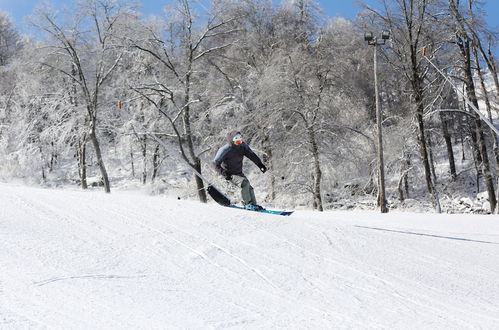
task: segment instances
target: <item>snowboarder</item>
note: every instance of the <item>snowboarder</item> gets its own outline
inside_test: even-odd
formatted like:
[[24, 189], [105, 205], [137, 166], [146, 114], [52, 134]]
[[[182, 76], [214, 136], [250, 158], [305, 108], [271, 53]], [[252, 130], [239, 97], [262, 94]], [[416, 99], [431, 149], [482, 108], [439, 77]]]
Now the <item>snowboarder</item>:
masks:
[[251, 186], [249, 181], [242, 171], [243, 167], [243, 159], [245, 155], [256, 164], [263, 174], [266, 172], [267, 168], [259, 158], [244, 141], [240, 131], [232, 131], [227, 134], [227, 141], [228, 143], [220, 148], [217, 153], [214, 160], [214, 165], [217, 171], [229, 181], [241, 188], [241, 194], [243, 201], [244, 207], [249, 210], [257, 211], [262, 210], [262, 207], [258, 205], [254, 193], [253, 187]]

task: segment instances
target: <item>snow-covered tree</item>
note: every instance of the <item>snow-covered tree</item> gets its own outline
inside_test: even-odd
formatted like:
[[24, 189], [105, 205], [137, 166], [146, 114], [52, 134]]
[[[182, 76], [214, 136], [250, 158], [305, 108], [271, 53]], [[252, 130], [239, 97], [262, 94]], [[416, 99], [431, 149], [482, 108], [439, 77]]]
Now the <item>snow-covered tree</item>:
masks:
[[98, 136], [99, 116], [100, 111], [103, 106], [102, 97], [103, 90], [109, 82], [126, 50], [127, 22], [136, 17], [129, 9], [112, 0], [101, 1], [93, 0], [86, 0], [76, 4], [76, 8], [72, 15], [68, 13], [65, 21], [59, 18], [55, 12], [49, 8], [38, 7], [36, 14], [38, 19], [34, 23], [39, 29], [47, 34], [49, 47], [53, 48], [53, 56], [57, 57], [59, 61], [58, 66], [45, 62], [44, 64], [76, 84], [78, 91], [79, 104], [84, 105], [87, 118], [86, 122], [89, 138], [93, 145], [102, 178], [105, 191], [110, 193], [110, 182], [104, 161]]
[[[177, 140], [180, 152], [184, 161], [196, 171], [200, 173], [202, 169], [200, 155], [199, 142], [202, 132], [194, 130], [195, 123], [201, 117], [199, 108], [195, 105], [201, 101], [207, 82], [202, 79], [206, 71], [207, 59], [223, 49], [230, 46], [230, 43], [217, 43], [217, 36], [229, 34], [233, 32], [227, 24], [233, 19], [220, 17], [217, 12], [209, 13], [206, 23], [198, 23], [190, 0], [179, 0], [174, 8], [169, 8], [169, 12], [173, 14], [158, 25], [145, 27], [150, 33], [147, 39], [138, 41], [135, 47], [152, 57], [159, 68], [158, 76], [150, 76], [142, 86], [138, 86], [136, 90], [162, 113], [170, 124], [170, 132]], [[196, 175], [196, 187], [200, 201], [206, 202], [206, 194], [203, 181]]]
[[22, 44], [18, 30], [14, 26], [12, 20], [8, 14], [0, 10], [0, 67], [6, 65], [17, 53], [21, 47]]

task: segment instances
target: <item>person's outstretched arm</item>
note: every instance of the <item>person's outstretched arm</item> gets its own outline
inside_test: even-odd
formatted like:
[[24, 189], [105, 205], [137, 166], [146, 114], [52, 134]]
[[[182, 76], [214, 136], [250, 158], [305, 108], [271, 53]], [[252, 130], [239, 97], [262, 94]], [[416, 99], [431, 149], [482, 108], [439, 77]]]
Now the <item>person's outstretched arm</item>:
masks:
[[265, 173], [267, 169], [266, 167], [261, 160], [251, 149], [246, 143], [243, 143], [242, 147], [244, 148], [244, 155], [254, 162], [263, 173]]

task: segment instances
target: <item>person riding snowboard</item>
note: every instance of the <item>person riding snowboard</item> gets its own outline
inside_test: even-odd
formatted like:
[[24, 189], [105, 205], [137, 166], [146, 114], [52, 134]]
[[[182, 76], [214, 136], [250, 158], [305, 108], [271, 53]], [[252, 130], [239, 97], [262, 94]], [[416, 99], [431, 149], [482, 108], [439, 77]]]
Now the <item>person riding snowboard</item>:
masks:
[[244, 141], [240, 131], [232, 131], [227, 134], [227, 141], [228, 143], [220, 148], [217, 153], [214, 160], [214, 165], [216, 169], [226, 180], [230, 181], [241, 188], [241, 194], [243, 201], [244, 207], [249, 210], [253, 210], [258, 211], [264, 209], [257, 204], [253, 188], [246, 176], [242, 173], [243, 165], [243, 159], [245, 155], [256, 164], [263, 174], [266, 172], [267, 168], [259, 158]]

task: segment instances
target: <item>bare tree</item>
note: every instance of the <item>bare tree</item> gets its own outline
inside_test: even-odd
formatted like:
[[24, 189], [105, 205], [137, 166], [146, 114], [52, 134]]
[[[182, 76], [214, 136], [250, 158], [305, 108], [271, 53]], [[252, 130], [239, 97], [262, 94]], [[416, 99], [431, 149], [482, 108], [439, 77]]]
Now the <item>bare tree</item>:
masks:
[[[277, 30], [287, 30], [294, 25], [294, 30], [287, 33], [280, 31], [276, 38], [275, 42], [280, 45], [277, 50], [267, 49], [262, 52], [268, 55], [267, 59], [263, 61], [262, 53], [253, 55], [251, 62], [259, 74], [258, 90], [261, 95], [255, 96], [255, 100], [262, 108], [255, 110], [261, 122], [269, 123], [266, 127], [272, 127], [271, 122], [282, 122], [289, 127], [288, 135], [293, 136], [292, 140], [296, 142], [300, 156], [288, 154], [289, 159], [299, 158], [301, 173], [305, 177], [303, 185], [312, 195], [313, 207], [320, 211], [324, 210], [321, 187], [323, 178], [319, 137], [328, 102], [327, 98], [332, 86], [332, 70], [327, 60], [321, 57], [321, 46], [313, 43], [312, 17], [313, 7], [309, 8], [305, 1], [299, 1], [284, 7], [281, 11], [276, 13], [276, 20]], [[268, 143], [265, 148], [269, 150]], [[252, 111], [251, 116], [256, 115]]]
[[[479, 80], [481, 91], [482, 91], [481, 96], [484, 102], [489, 121], [493, 122], [492, 110], [491, 99], [490, 94], [487, 88], [485, 80], [485, 76], [481, 66], [477, 49], [475, 42], [471, 45], [473, 53], [475, 60], [475, 70], [477, 74]], [[499, 164], [499, 138], [492, 129], [490, 131], [493, 142], [493, 150], [495, 157], [496, 164]], [[496, 173], [497, 176], [497, 170]]]
[[21, 42], [19, 34], [12, 21], [10, 17], [7, 13], [0, 11], [0, 66], [4, 66], [14, 57], [21, 47]]
[[[320, 123], [322, 118], [321, 113], [324, 106], [324, 100], [327, 89], [331, 87], [330, 73], [330, 69], [320, 66], [313, 68], [306, 66], [301, 63], [298, 65], [290, 58], [289, 64], [297, 69], [293, 71], [291, 78], [292, 88], [293, 93], [298, 96], [299, 101], [295, 107], [286, 108], [285, 112], [289, 111], [298, 118], [302, 122], [310, 154], [312, 157], [312, 176], [313, 182], [310, 188], [313, 196], [313, 207], [319, 211], [323, 211], [323, 207], [321, 189], [322, 173], [317, 133], [320, 128]], [[313, 77], [301, 75], [306, 71], [311, 72]], [[315, 82], [312, 85], [311, 81]]]
[[[473, 38], [466, 25], [464, 17], [458, 2], [454, 0], [449, 0], [449, 5], [452, 17], [454, 18], [456, 25], [456, 44], [459, 49], [462, 59], [463, 64], [461, 68], [467, 96], [476, 109], [479, 109], [472, 69], [472, 63], [473, 57], [471, 45]], [[478, 141], [480, 157], [481, 157], [481, 166], [484, 177], [489, 199], [491, 212], [493, 213], [497, 205], [497, 201], [495, 193], [494, 180], [490, 165], [484, 131], [482, 127], [482, 122], [479, 116], [471, 110], [469, 111], [474, 113], [476, 134]], [[469, 0], [469, 6], [472, 7], [472, 0]]]
[[46, 32], [54, 42], [50, 45], [54, 50], [54, 57], [60, 58], [63, 63], [67, 63], [66, 67], [49, 63], [43, 63], [69, 78], [78, 86], [81, 103], [85, 105], [88, 118], [87, 125], [89, 138], [93, 145], [97, 160], [97, 164], [101, 173], [105, 191], [110, 193], [110, 182], [102, 154], [101, 147], [97, 133], [99, 122], [99, 111], [101, 104], [101, 93], [103, 88], [109, 81], [124, 53], [126, 48], [121, 46], [125, 23], [131, 16], [126, 8], [122, 7], [113, 0], [86, 0], [78, 4], [71, 26], [67, 26], [59, 22], [54, 12], [49, 9], [38, 8], [37, 13], [38, 20], [34, 23], [39, 29]]
[[[149, 100], [168, 120], [177, 140], [182, 157], [194, 170], [200, 173], [202, 169], [200, 155], [195, 146], [196, 134], [192, 127], [194, 104], [200, 102], [199, 93], [202, 88], [200, 81], [201, 75], [205, 71], [202, 66], [206, 59], [225, 48], [230, 46], [230, 43], [221, 43], [217, 42], [222, 36], [231, 34], [234, 30], [230, 28], [230, 23], [233, 19], [226, 19], [220, 16], [217, 12], [211, 13], [204, 27], [200, 28], [195, 19], [190, 0], [178, 0], [176, 6], [170, 9], [170, 13], [176, 13], [170, 21], [165, 22], [165, 31], [159, 31], [149, 28], [149, 35], [147, 39], [135, 44], [136, 48], [150, 55], [161, 69], [162, 80], [154, 79], [147, 85], [139, 86], [136, 90]], [[201, 202], [206, 202], [206, 194], [203, 181], [199, 176], [195, 177], [198, 196]], [[155, 96], [162, 99], [154, 101]]]
[[[483, 11], [478, 7], [478, 15], [475, 7], [480, 6], [480, 2], [473, 0], [468, 0], [468, 7], [470, 18], [461, 22], [465, 24], [469, 32], [473, 38], [473, 46], [481, 55], [492, 77], [494, 84], [497, 96], [499, 96], [499, 74], [495, 57], [492, 50], [497, 43], [497, 33], [494, 33], [488, 30], [483, 21], [483, 17], [480, 15]], [[475, 55], [476, 60], [479, 61], [478, 56]], [[487, 47], [484, 46], [486, 42]]]

